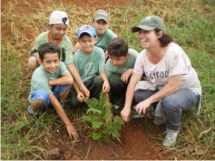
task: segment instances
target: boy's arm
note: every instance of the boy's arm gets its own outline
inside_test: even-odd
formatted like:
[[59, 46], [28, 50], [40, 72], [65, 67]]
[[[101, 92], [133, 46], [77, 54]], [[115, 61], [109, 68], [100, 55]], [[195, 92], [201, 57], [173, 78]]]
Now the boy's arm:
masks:
[[102, 91], [104, 93], [109, 92], [110, 88], [109, 82], [106, 74], [105, 71], [100, 72], [99, 74], [102, 78], [104, 82], [103, 84]]
[[49, 94], [49, 98], [51, 103], [54, 107], [60, 117], [64, 123], [66, 127], [70, 137], [71, 139], [73, 135], [74, 139], [77, 139], [78, 135], [75, 128], [70, 121], [64, 111], [62, 107], [57, 99], [54, 95], [55, 94]]
[[74, 81], [73, 86], [77, 94], [77, 100], [81, 102], [85, 101], [84, 100], [84, 99], [88, 99], [88, 97], [85, 97], [83, 93], [79, 90], [79, 87], [76, 81]]
[[73, 79], [70, 73], [68, 71], [66, 74], [65, 72], [62, 76], [62, 77], [55, 79], [49, 81], [49, 86], [58, 85], [66, 85], [73, 84]]
[[32, 43], [31, 43], [30, 47], [31, 45], [31, 50], [29, 52], [30, 56], [34, 56], [35, 57], [37, 62], [40, 64], [40, 60], [38, 50], [39, 46], [39, 42], [38, 38], [39, 40], [38, 36], [35, 41]]
[[78, 49], [82, 48], [81, 47], [78, 41], [75, 46], [73, 48], [72, 53], [75, 53]]
[[38, 52], [34, 52], [30, 54], [30, 55], [35, 57], [38, 63], [40, 64], [39, 52], [38, 54]]
[[131, 77], [133, 70], [134, 69], [128, 69], [122, 73], [121, 78], [122, 81], [127, 84], [129, 80], [130, 76]]
[[67, 64], [67, 67], [70, 72], [78, 84], [79, 86], [80, 91], [88, 98], [90, 93], [89, 91], [84, 84], [76, 67], [74, 63], [70, 64]]

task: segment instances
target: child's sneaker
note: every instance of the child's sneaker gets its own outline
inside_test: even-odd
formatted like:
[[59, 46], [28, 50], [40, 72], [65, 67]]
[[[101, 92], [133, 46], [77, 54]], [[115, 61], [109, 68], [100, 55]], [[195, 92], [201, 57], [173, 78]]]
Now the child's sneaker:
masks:
[[30, 106], [28, 106], [27, 110], [29, 114], [32, 118], [37, 119], [39, 118], [39, 113], [37, 112], [33, 112], [32, 107]]
[[120, 106], [116, 104], [113, 104], [112, 107], [117, 110], [117, 108], [118, 110]]
[[165, 133], [166, 133], [165, 139], [163, 140], [162, 145], [166, 147], [170, 147], [174, 145], [176, 142], [176, 140], [180, 130], [173, 130], [167, 129]]

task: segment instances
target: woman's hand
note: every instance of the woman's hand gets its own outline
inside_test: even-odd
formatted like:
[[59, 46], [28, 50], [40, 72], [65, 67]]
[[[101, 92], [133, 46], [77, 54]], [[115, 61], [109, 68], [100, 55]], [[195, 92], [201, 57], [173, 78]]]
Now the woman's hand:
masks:
[[147, 99], [141, 102], [136, 105], [136, 111], [140, 116], [142, 112], [144, 115], [146, 112], [146, 110], [149, 106], [150, 108], [151, 102]]

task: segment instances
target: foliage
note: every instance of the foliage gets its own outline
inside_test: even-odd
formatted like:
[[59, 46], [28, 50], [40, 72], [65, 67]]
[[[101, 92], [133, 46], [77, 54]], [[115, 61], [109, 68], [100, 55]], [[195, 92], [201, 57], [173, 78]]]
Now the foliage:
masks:
[[105, 103], [105, 95], [101, 93], [100, 95], [100, 99], [92, 98], [85, 101], [86, 102], [88, 106], [88, 111], [87, 109], [86, 115], [82, 116], [83, 120], [89, 123], [90, 123], [91, 127], [90, 131], [92, 139], [98, 141], [109, 141], [111, 136], [112, 137], [118, 138], [120, 137], [120, 133], [122, 126], [124, 123], [121, 117], [117, 116], [114, 117], [112, 121], [107, 121], [110, 117], [110, 110], [107, 110], [107, 108], [111, 108], [111, 104], [109, 103]]

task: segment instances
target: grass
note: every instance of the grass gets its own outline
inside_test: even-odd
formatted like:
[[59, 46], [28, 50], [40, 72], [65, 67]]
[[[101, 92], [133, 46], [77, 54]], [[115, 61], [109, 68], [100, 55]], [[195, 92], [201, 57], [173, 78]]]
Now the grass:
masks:
[[[214, 84], [215, 80], [215, 72], [214, 68], [215, 60], [215, 37], [215, 18], [215, 5], [213, 0], [192, 0], [188, 1], [174, 0], [149, 0], [145, 1], [141, 0], [136, 0], [114, 9], [109, 5], [100, 7], [106, 10], [111, 14], [111, 24], [110, 28], [120, 36], [125, 38], [131, 48], [141, 51], [137, 34], [131, 33], [130, 28], [139, 23], [142, 17], [152, 14], [156, 14], [164, 18], [167, 28], [167, 33], [173, 36], [175, 42], [182, 46], [190, 58], [194, 67], [197, 71], [202, 84], [203, 90], [202, 107], [200, 116], [196, 117], [194, 109], [185, 113], [182, 118], [183, 123], [181, 133], [176, 146], [177, 149], [166, 149], [164, 153], [167, 154], [174, 153], [175, 158], [179, 158], [183, 153], [183, 158], [203, 160], [204, 159], [214, 159], [215, 147], [215, 88]], [[2, 67], [1, 74], [1, 153], [1, 159], [13, 160], [30, 159], [45, 159], [45, 148], [42, 146], [44, 141], [53, 134], [52, 127], [60, 127], [63, 125], [55, 123], [57, 118], [52, 115], [47, 114], [39, 119], [42, 128], [36, 128], [32, 125], [32, 121], [25, 112], [28, 105], [27, 99], [29, 92], [30, 78], [32, 73], [27, 68], [26, 64], [28, 57], [28, 52], [30, 49], [30, 45], [40, 33], [47, 30], [47, 24], [49, 15], [53, 10], [62, 9], [66, 11], [69, 15], [71, 24], [67, 34], [75, 45], [76, 39], [75, 30], [82, 24], [86, 23], [90, 24], [92, 20], [92, 14], [96, 11], [89, 8], [84, 9], [80, 7], [68, 6], [60, 2], [59, 4], [51, 3], [53, 1], [49, 0], [50, 4], [45, 6], [40, 3], [35, 1], [37, 7], [30, 5], [28, 1], [23, 1], [23, 5], [29, 14], [18, 12], [16, 4], [8, 1], [6, 5], [2, 6], [2, 30], [1, 45], [1, 63]], [[74, 120], [78, 127], [83, 128], [79, 119], [80, 115], [74, 114]], [[69, 109], [67, 113], [71, 114]], [[40, 144], [34, 144], [39, 142]]]

